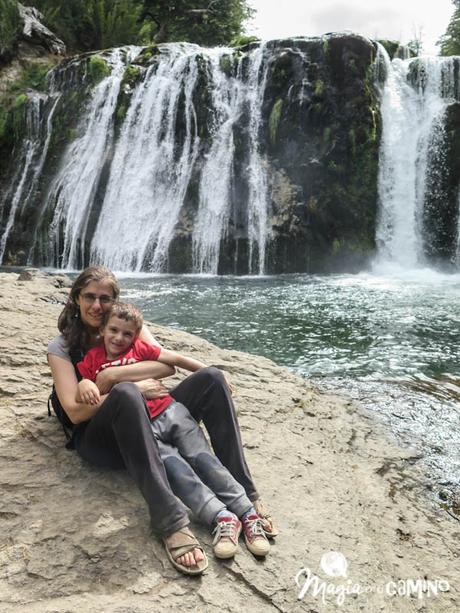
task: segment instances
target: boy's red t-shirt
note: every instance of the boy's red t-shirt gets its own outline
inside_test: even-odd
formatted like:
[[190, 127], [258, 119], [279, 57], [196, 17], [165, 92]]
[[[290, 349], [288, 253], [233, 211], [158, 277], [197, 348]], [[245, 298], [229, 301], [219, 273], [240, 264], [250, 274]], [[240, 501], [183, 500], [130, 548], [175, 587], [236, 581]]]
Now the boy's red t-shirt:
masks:
[[[129, 349], [125, 353], [114, 360], [107, 360], [105, 350], [103, 343], [89, 350], [82, 360], [76, 365], [82, 377], [90, 380], [94, 382], [98, 373], [106, 368], [126, 365], [146, 361], [157, 361], [162, 348], [147, 344], [139, 339], [136, 339]], [[169, 394], [160, 398], [146, 400], [151, 419], [155, 417], [164, 411], [169, 404], [174, 400]]]

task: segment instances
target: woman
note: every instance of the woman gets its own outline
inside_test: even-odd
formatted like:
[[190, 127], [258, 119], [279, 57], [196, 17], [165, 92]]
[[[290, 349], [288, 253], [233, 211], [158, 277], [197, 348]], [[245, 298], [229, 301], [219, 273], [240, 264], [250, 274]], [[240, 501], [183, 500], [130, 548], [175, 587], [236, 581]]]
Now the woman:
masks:
[[[175, 561], [175, 566], [187, 574], [200, 574], [207, 566], [206, 556], [188, 527], [189, 521], [186, 508], [174, 495], [169, 485], [145, 408], [144, 398], [158, 397], [166, 394], [166, 389], [156, 379], [172, 374], [170, 368], [158, 362], [145, 362], [108, 369], [99, 374], [96, 382], [101, 392], [101, 402], [97, 405], [88, 405], [75, 401], [78, 381], [74, 366], [86, 351], [97, 344], [103, 314], [119, 297], [119, 286], [112, 272], [101, 265], [84, 269], [73, 283], [67, 303], [58, 320], [58, 328], [61, 334], [52, 340], [48, 347], [48, 358], [58, 398], [61, 404], [74, 426], [72, 443], [82, 458], [99, 467], [126, 468], [140, 489], [149, 507], [153, 531], [162, 538], [170, 558]], [[244, 457], [242, 443], [233, 403], [222, 373], [217, 368], [203, 368], [191, 375], [170, 392], [177, 401], [185, 404], [196, 420], [202, 419], [208, 431], [216, 455], [242, 485], [262, 517], [264, 512]], [[152, 344], [158, 344], [144, 325], [139, 338]], [[268, 537], [276, 535], [269, 516], [265, 525]]]

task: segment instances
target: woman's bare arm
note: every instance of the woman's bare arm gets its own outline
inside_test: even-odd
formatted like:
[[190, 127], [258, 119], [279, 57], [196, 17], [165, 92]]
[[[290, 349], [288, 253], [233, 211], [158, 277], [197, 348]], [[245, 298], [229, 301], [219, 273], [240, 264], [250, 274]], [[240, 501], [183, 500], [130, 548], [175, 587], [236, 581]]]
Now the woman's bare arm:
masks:
[[137, 382], [146, 379], [161, 379], [175, 373], [174, 368], [156, 361], [145, 361], [127, 365], [104, 369], [96, 376], [96, 383], [101, 393], [108, 393], [113, 386], [117, 383], [126, 382]]
[[157, 341], [148, 328], [144, 324], [139, 335], [140, 340], [144, 341], [148, 344], [158, 347], [161, 347], [161, 344]]
[[52, 354], [48, 354], [48, 360], [57, 394], [62, 406], [73, 424], [77, 424], [91, 419], [98, 410], [105, 399], [107, 395], [102, 395], [99, 404], [93, 405], [77, 402], [78, 381], [72, 363], [58, 356]]

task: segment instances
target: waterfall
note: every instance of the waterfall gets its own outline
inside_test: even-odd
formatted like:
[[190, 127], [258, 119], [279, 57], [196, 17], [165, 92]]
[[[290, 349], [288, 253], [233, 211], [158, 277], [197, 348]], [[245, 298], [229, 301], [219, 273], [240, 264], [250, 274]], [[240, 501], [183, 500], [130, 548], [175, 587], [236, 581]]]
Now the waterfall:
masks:
[[[116, 147], [109, 180], [101, 212], [92, 242], [91, 260], [102, 262], [116, 270], [140, 271], [145, 264], [150, 271], [161, 271], [166, 261], [168, 247], [173, 235], [198, 150], [199, 140], [196, 130], [196, 121], [192, 95], [197, 77], [197, 46], [176, 44], [167, 47], [160, 62], [150, 67], [142, 84], [136, 89]], [[182, 136], [182, 143], [178, 143], [177, 126], [180, 102], [184, 107], [185, 132]]]
[[[259, 133], [261, 122], [261, 108], [267, 72], [263, 46], [239, 58], [234, 75], [227, 74], [221, 65], [224, 56], [233, 53], [231, 49], [206, 50], [192, 44], [171, 44], [163, 48], [158, 62], [149, 68], [142, 83], [136, 88], [116, 147], [103, 205], [91, 246], [91, 261], [102, 262], [116, 270], [149, 270], [162, 273], [167, 267], [169, 250], [194, 173], [198, 184], [198, 204], [192, 237], [193, 267], [194, 272], [217, 274], [221, 242], [226, 234], [232, 208], [232, 187], [235, 150], [234, 131], [236, 123], [247, 113], [248, 162], [247, 166], [248, 196], [246, 220], [249, 248], [249, 269], [263, 274], [267, 231], [267, 182], [259, 147]], [[211, 103], [207, 120], [211, 143], [208, 152], [203, 156], [195, 101], [199, 70], [204, 62]], [[255, 244], [258, 250], [257, 264], [253, 266], [252, 262]], [[202, 160], [198, 169], [195, 164], [201, 152]], [[248, 66], [245, 72], [242, 67], [248, 57]]]
[[[11, 188], [7, 191], [0, 210], [6, 210], [7, 203], [11, 202], [8, 215], [3, 233], [0, 239], [0, 264], [3, 259], [8, 238], [16, 219], [17, 214], [25, 210], [38, 184], [47, 154], [52, 133], [52, 121], [55, 110], [61, 94], [53, 91], [50, 96], [34, 93], [29, 94], [26, 106], [26, 136], [23, 143], [16, 172], [13, 178]], [[51, 106], [47, 104], [49, 99]]]
[[391, 62], [383, 47], [379, 46], [379, 59], [385, 64], [386, 80], [381, 93], [382, 137], [380, 149], [379, 172], [379, 217], [376, 237], [380, 262], [391, 262], [408, 269], [423, 263], [424, 238], [422, 224], [423, 209], [427, 193], [427, 183], [433, 170], [428, 162], [436, 160], [439, 168], [442, 164], [444, 133], [444, 120], [446, 109], [455, 99], [453, 58], [422, 57], [408, 60], [395, 59]]
[[61, 254], [60, 265], [67, 268], [78, 268], [85, 260], [85, 239], [90, 215], [99, 181], [113, 137], [114, 112], [124, 71], [123, 50], [118, 48], [109, 54], [108, 60], [112, 67], [111, 74], [100, 82], [94, 89], [87, 113], [77, 130], [78, 135], [67, 149], [57, 174], [50, 187], [45, 208], [50, 207], [54, 208], [54, 214], [50, 228], [50, 248]]
[[[235, 76], [228, 76], [221, 70], [221, 59], [232, 50], [220, 50], [214, 54], [209, 54], [210, 82], [212, 86], [212, 94], [214, 113], [214, 127], [212, 131], [212, 144], [201, 171], [199, 199], [199, 206], [193, 234], [194, 263], [196, 271], [217, 274], [221, 241], [225, 237], [231, 209], [232, 174], [235, 152], [234, 129], [246, 109], [248, 116], [248, 146], [249, 152], [247, 168], [248, 196], [246, 219], [249, 246], [248, 271], [263, 274], [265, 263], [265, 247], [269, 232], [267, 221], [268, 210], [267, 175], [260, 149], [261, 108], [267, 79], [268, 65], [265, 56], [265, 44], [250, 52], [246, 79], [244, 75], [245, 55], [239, 59]], [[256, 263], [254, 255], [256, 246], [258, 255]]]
[[228, 77], [221, 69], [221, 62], [231, 50], [224, 49], [209, 55], [210, 82], [212, 86], [212, 97], [214, 113], [214, 125], [212, 131], [212, 144], [202, 167], [199, 194], [199, 204], [192, 238], [193, 242], [194, 270], [201, 273], [217, 274], [221, 241], [226, 235], [230, 213], [231, 199], [231, 186], [234, 151], [235, 147], [233, 133], [234, 124], [240, 116], [243, 93], [242, 83], [238, 78]]
[[[132, 91], [121, 90], [126, 66], [135, 59], [141, 48], [122, 48], [105, 52], [104, 56], [111, 68], [110, 74], [92, 87], [82, 71], [87, 59], [71, 59], [50, 73], [48, 94], [30, 94], [26, 109], [27, 135], [23, 142], [16, 173], [2, 204], [3, 226], [0, 241], [0, 262], [4, 255], [10, 234], [28, 205], [34, 206], [32, 240], [27, 246], [28, 262], [77, 269], [89, 262], [99, 262], [121, 271], [166, 271], [171, 242], [179, 236], [181, 223], [191, 243], [192, 263], [183, 265], [195, 272], [217, 274], [222, 245], [232, 222], [232, 238], [247, 240], [247, 270], [251, 273], [264, 273], [266, 243], [269, 237], [267, 171], [260, 143], [263, 127], [262, 108], [269, 64], [265, 44], [237, 53], [231, 48], [205, 49], [193, 44], [175, 43], [161, 46], [158, 54], [148, 67], [140, 66], [138, 83]], [[62, 141], [62, 125], [68, 120], [64, 106], [79, 96], [85, 101], [79, 120], [69, 132], [72, 140], [47, 159], [55, 119], [58, 147]], [[123, 118], [118, 112], [122, 92], [126, 114]], [[239, 140], [236, 152], [235, 132]]]
[[[27, 120], [27, 137], [14, 151], [18, 164], [1, 207], [0, 258], [10, 263], [24, 259], [33, 264], [75, 268], [99, 262], [119, 271], [128, 271], [262, 274], [266, 271], [324, 270], [330, 257], [340, 267], [347, 258], [353, 266], [360, 265], [372, 243], [375, 217], [376, 151], [379, 146], [377, 230], [378, 261], [409, 268], [425, 264], [449, 264], [460, 259], [460, 222], [454, 133], [458, 125], [458, 90], [459, 58], [395, 58], [392, 62], [381, 45], [374, 68], [379, 85], [381, 121], [375, 121], [378, 111], [376, 92], [367, 86], [376, 44], [361, 37], [331, 35], [316, 39], [250, 43], [246, 47], [209, 49], [186, 43], [170, 43], [150, 48], [122, 48], [102, 52], [112, 70], [97, 83], [92, 54], [68, 59], [51, 72], [47, 94], [30, 94], [23, 118]], [[355, 79], [361, 85], [353, 103], [361, 112], [352, 113], [342, 99]], [[348, 223], [343, 202], [357, 218]]]
[[250, 142], [249, 177], [248, 220], [249, 256], [249, 270], [254, 271], [254, 244], [258, 245], [258, 263], [257, 272], [263, 275], [265, 262], [265, 250], [268, 230], [267, 221], [267, 176], [260, 150], [261, 107], [266, 84], [268, 65], [264, 60], [265, 45], [261, 45], [253, 55], [249, 70], [248, 91], [250, 110]]

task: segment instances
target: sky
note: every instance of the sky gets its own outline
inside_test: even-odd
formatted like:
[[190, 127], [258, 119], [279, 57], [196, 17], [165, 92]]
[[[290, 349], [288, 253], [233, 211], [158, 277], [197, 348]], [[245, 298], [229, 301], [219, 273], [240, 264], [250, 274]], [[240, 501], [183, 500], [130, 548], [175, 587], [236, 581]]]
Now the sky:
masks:
[[451, 0], [437, 0], [433, 1], [421, 0], [247, 0], [249, 4], [258, 11], [247, 27], [248, 34], [254, 34], [263, 39], [269, 39], [296, 36], [314, 36], [335, 31], [351, 30], [372, 38], [386, 38], [406, 43], [415, 38], [422, 38], [424, 54], [438, 54], [436, 42], [445, 31], [454, 10], [454, 6]]

